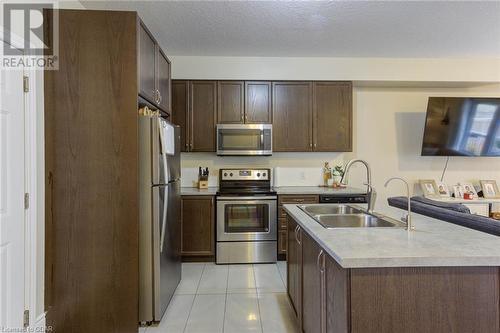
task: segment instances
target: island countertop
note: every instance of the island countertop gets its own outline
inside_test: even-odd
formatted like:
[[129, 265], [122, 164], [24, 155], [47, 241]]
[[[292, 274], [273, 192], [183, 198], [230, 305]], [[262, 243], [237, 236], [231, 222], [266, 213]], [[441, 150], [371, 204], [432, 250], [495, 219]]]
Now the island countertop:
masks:
[[500, 266], [500, 237], [495, 236], [435, 219], [416, 214], [411, 214], [417, 230], [409, 233], [404, 228], [346, 228], [326, 229], [295, 205], [287, 204], [283, 207], [291, 217], [333, 258], [344, 268], [395, 267], [477, 266]]

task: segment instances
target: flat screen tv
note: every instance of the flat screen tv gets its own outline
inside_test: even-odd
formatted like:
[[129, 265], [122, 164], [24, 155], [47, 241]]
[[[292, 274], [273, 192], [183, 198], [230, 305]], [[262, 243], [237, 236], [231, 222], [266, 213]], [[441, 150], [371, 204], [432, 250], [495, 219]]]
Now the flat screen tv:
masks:
[[500, 156], [500, 98], [485, 98], [429, 97], [422, 148], [422, 156]]

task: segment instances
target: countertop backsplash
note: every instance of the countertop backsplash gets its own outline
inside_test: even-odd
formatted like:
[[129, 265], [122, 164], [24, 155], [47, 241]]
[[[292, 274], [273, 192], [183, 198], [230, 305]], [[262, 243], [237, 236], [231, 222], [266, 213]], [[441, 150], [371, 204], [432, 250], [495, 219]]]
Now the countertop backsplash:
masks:
[[317, 186], [323, 183], [322, 176], [322, 167], [275, 167], [273, 171], [273, 186], [277, 187], [288, 186]]
[[[197, 187], [199, 168], [181, 168], [181, 187]], [[218, 174], [219, 170], [209, 169], [210, 174], [208, 180], [208, 187], [218, 187]]]
[[[319, 186], [322, 182], [322, 167], [273, 167], [271, 181], [274, 187], [293, 186]], [[198, 178], [198, 168], [182, 168], [181, 181], [181, 187], [196, 187]], [[210, 169], [209, 183], [209, 187], [217, 187], [218, 183], [219, 169]]]

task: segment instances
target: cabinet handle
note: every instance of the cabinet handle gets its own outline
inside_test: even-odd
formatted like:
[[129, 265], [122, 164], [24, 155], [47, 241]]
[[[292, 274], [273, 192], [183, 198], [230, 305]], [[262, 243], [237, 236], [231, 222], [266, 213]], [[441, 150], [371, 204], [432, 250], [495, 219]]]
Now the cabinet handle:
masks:
[[321, 249], [318, 255], [317, 260], [317, 267], [320, 272], [323, 273], [324, 269], [322, 264], [321, 261], [324, 253], [322, 249]]
[[316, 142], [315, 144], [314, 142], [314, 148], [318, 147], [317, 146]]
[[312, 141], [310, 144], [311, 149], [313, 146]]
[[296, 226], [295, 233], [295, 237], [298, 244], [301, 245], [301, 241], [299, 239], [299, 234], [298, 234], [300, 230], [300, 227], [298, 226]]
[[158, 97], [159, 101], [158, 99], [158, 104], [161, 104], [162, 98], [160, 91], [158, 89]]

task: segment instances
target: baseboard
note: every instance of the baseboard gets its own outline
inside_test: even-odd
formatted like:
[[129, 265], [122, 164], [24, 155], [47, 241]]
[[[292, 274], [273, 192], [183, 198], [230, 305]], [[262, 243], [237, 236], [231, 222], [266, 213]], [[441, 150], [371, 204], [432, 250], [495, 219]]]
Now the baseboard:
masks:
[[185, 262], [215, 262], [215, 256], [182, 256], [182, 261]]

